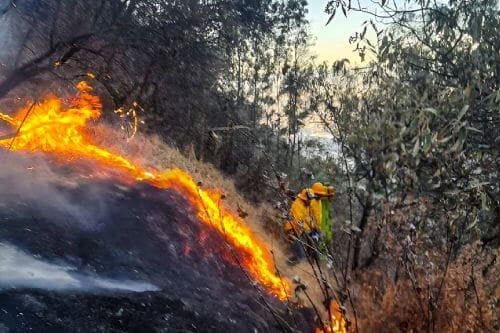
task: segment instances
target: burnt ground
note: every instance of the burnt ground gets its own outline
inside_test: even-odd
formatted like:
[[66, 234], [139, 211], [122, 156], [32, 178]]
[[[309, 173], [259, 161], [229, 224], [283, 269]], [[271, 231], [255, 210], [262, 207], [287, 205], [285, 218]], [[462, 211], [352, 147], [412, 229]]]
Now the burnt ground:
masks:
[[[221, 236], [197, 220], [187, 202], [175, 192], [156, 189], [146, 184], [123, 185], [115, 182], [76, 178], [72, 174], [54, 178], [58, 173], [25, 169], [25, 160], [17, 161], [14, 170], [0, 172], [0, 243], [13, 246], [36, 259], [47, 263], [73, 267], [70, 273], [122, 281], [138, 281], [155, 285], [159, 290], [136, 292], [121, 291], [110, 288], [49, 288], [41, 284], [28, 287], [13, 284], [0, 286], [0, 332], [261, 332], [284, 331], [268, 310], [267, 303], [297, 331], [310, 331], [310, 312], [294, 313], [293, 318], [287, 313], [285, 305], [267, 294], [258, 286], [250, 281], [237, 264]], [[1, 155], [2, 164], [15, 163]]]

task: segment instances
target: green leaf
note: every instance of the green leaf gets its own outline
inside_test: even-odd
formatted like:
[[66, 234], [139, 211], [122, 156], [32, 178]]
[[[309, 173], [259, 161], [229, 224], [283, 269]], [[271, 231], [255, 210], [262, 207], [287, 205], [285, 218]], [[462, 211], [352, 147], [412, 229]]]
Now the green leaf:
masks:
[[451, 140], [452, 138], [452, 136], [447, 136], [449, 137], [446, 137], [440, 140], [439, 141], [440, 144], [444, 144]]
[[420, 145], [420, 138], [417, 138], [415, 145], [412, 152], [412, 156], [415, 157], [416, 157], [419, 151]]
[[474, 219], [474, 220], [466, 229], [466, 231], [469, 231], [470, 230], [477, 225], [478, 219], [477, 215]]
[[430, 107], [428, 108], [423, 109], [424, 112], [426, 112], [436, 115], [438, 114], [438, 111], [435, 109]]
[[488, 198], [485, 192], [482, 192], [481, 195], [481, 208], [486, 210], [489, 209], [488, 202]]
[[467, 112], [469, 109], [469, 105], [465, 105], [460, 112], [458, 116], [457, 121], [460, 121]]
[[467, 133], [467, 132], [466, 128], [462, 127], [459, 132], [458, 135], [458, 141], [460, 145], [460, 147], [463, 147], [464, 144], [466, 139]]
[[465, 88], [463, 92], [464, 98], [468, 100], [471, 96], [472, 92], [472, 88], [469, 83], [466, 88]]
[[484, 132], [480, 130], [473, 127], [469, 127], [471, 126], [465, 128], [469, 131], [471, 131], [476, 132], [481, 134], [485, 133]]
[[431, 146], [431, 134], [429, 131], [424, 137], [423, 143], [423, 147], [422, 147], [424, 152], [427, 153], [429, 149]]
[[459, 131], [457, 136], [457, 140], [453, 146], [450, 150], [454, 152], [456, 152], [462, 150], [465, 142], [466, 140], [467, 132], [466, 128], [462, 126]]

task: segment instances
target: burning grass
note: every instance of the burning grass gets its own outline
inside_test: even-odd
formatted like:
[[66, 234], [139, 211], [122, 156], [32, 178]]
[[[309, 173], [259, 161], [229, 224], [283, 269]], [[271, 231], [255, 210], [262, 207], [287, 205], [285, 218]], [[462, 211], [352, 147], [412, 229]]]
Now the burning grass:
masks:
[[[62, 162], [66, 163], [80, 159], [95, 161], [103, 169], [95, 176], [102, 177], [109, 177], [108, 168], [118, 173], [113, 176], [119, 177], [125, 181], [143, 181], [159, 188], [173, 188], [182, 194], [196, 209], [200, 220], [224, 235], [229, 244], [237, 251], [239, 261], [253, 279], [257, 281], [271, 293], [283, 300], [291, 293], [290, 283], [277, 275], [272, 256], [264, 244], [237, 215], [232, 213], [221, 204], [222, 192], [202, 189], [192, 176], [178, 168], [159, 171], [152, 167], [145, 167], [134, 161], [96, 144], [93, 139], [95, 133], [91, 134], [88, 125], [100, 117], [101, 105], [99, 98], [91, 94], [92, 89], [86, 82], [80, 82], [77, 87], [80, 92], [76, 97], [64, 100], [54, 96], [49, 96], [39, 103], [30, 103], [12, 117], [5, 114], [0, 114], [1, 119], [20, 131], [12, 138], [0, 140], [0, 147], [25, 153], [42, 151], [52, 155]], [[208, 183], [212, 182], [208, 174], [199, 174]], [[99, 127], [94, 127], [98, 137]], [[109, 133], [102, 133], [103, 137], [107, 136]]]

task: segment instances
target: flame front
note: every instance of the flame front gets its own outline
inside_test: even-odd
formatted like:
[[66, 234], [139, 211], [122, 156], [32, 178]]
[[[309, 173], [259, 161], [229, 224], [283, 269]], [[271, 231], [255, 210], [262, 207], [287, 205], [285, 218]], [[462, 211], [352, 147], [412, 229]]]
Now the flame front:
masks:
[[7, 148], [15, 151], [30, 152], [41, 151], [52, 154], [62, 161], [66, 161], [81, 158], [95, 161], [102, 165], [119, 171], [120, 175], [139, 181], [145, 181], [158, 188], [164, 189], [171, 188], [182, 194], [196, 209], [199, 219], [222, 234], [239, 255], [241, 263], [252, 278], [256, 280], [274, 295], [283, 300], [290, 294], [290, 282], [276, 275], [272, 259], [265, 245], [259, 241], [242, 220], [220, 205], [220, 195], [199, 188], [193, 178], [187, 173], [179, 169], [171, 169], [161, 172], [147, 169], [112, 151], [94, 144], [88, 129], [88, 123], [100, 118], [102, 106], [99, 98], [91, 94], [92, 88], [83, 80], [77, 86], [79, 95], [64, 102], [56, 96], [49, 96], [39, 103], [33, 103], [26, 106], [13, 117], [0, 113], [0, 119], [19, 131], [11, 138], [0, 140], [0, 147]]

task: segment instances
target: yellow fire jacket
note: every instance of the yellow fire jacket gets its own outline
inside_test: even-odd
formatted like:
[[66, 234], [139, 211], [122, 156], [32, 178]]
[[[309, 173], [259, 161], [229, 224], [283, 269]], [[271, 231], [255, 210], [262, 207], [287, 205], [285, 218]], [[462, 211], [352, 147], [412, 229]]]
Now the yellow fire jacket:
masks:
[[299, 236], [304, 232], [309, 233], [314, 230], [320, 230], [321, 226], [321, 201], [317, 199], [304, 200], [300, 198], [296, 198], [292, 204], [290, 209], [290, 213], [292, 220], [288, 222], [285, 226], [285, 230], [288, 232], [294, 230]]

